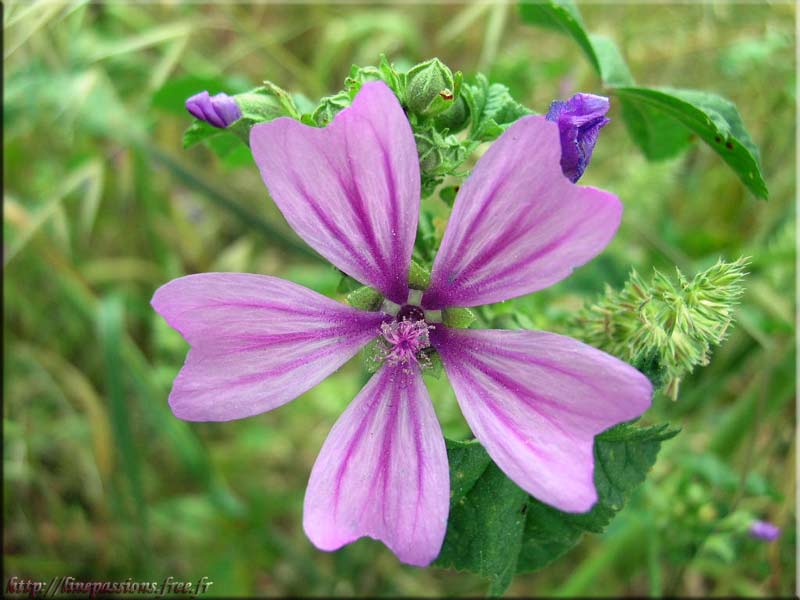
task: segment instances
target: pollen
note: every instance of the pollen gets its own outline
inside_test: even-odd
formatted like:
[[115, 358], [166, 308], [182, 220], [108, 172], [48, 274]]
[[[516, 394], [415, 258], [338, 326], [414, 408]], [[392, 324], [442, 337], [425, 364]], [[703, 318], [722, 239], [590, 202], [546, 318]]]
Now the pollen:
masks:
[[431, 361], [423, 351], [430, 347], [429, 330], [433, 328], [421, 319], [411, 319], [406, 317], [402, 319], [383, 323], [381, 329], [383, 348], [380, 355], [380, 359], [391, 365], [403, 365], [407, 366], [416, 365], [423, 369]]

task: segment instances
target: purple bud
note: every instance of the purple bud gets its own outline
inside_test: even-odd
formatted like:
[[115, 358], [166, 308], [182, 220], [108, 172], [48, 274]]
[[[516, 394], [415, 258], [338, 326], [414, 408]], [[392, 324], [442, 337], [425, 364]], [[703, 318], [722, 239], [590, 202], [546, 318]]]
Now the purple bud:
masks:
[[187, 99], [185, 105], [187, 110], [195, 117], [219, 128], [225, 128], [240, 118], [241, 118], [241, 111], [234, 98], [224, 93], [220, 93], [211, 97], [207, 91], [203, 91]]
[[780, 535], [781, 529], [768, 521], [755, 520], [749, 527], [749, 533], [752, 537], [766, 541], [775, 541]]
[[590, 94], [580, 93], [573, 96], [566, 102], [556, 100], [552, 102], [546, 118], [557, 123], [559, 127], [562, 151], [561, 164], [563, 174], [574, 183], [580, 178], [588, 165], [601, 128], [610, 121], [605, 116], [609, 109], [609, 98]]

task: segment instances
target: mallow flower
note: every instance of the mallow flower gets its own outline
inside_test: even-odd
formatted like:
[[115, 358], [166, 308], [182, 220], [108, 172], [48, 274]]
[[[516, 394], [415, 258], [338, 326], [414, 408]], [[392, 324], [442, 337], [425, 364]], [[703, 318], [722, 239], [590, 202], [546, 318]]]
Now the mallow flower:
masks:
[[567, 102], [557, 100], [552, 102], [546, 118], [557, 123], [559, 128], [562, 150], [561, 164], [563, 172], [572, 182], [576, 182], [582, 175], [589, 163], [601, 128], [611, 121], [605, 116], [609, 109], [609, 101], [606, 97], [583, 93], [573, 95]]
[[217, 128], [225, 128], [242, 117], [242, 111], [234, 98], [224, 93], [219, 93], [211, 97], [206, 90], [192, 96], [186, 100], [185, 105], [186, 109], [196, 118], [206, 122]]
[[561, 173], [559, 127], [540, 116], [525, 116], [508, 128], [481, 158], [460, 189], [425, 291], [409, 288], [408, 280], [420, 206], [420, 172], [412, 129], [399, 102], [383, 82], [364, 83], [353, 102], [321, 130], [284, 117], [254, 126], [250, 136], [251, 149], [268, 191], [293, 229], [315, 250], [347, 274], [384, 295], [381, 309], [370, 312], [347, 306], [291, 282], [270, 276], [230, 273], [195, 274], [173, 280], [157, 290], [151, 304], [192, 346], [168, 399], [175, 416], [192, 421], [225, 421], [263, 413], [295, 399], [338, 369], [371, 340], [379, 339], [381, 365], [334, 425], [312, 469], [304, 501], [303, 526], [309, 538], [319, 549], [331, 551], [366, 535], [382, 541], [405, 563], [423, 566], [436, 559], [445, 536], [450, 496], [449, 472], [443, 436], [423, 380], [424, 356], [433, 349], [439, 354], [468, 425], [497, 465], [520, 487], [542, 501], [568, 512], [587, 512], [598, 499], [593, 480], [593, 436], [618, 423], [638, 417], [649, 407], [652, 389], [648, 379], [628, 364], [569, 337], [538, 331], [456, 329], [444, 326], [441, 313], [451, 307], [470, 307], [502, 301], [551, 286], [599, 253], [613, 237], [621, 218], [621, 202], [607, 191], [574, 185]]

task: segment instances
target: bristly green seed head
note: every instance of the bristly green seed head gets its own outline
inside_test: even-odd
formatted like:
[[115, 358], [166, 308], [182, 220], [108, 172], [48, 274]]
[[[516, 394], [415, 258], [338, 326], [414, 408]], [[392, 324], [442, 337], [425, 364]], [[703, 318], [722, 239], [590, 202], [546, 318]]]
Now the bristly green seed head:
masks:
[[646, 283], [635, 270], [620, 291], [607, 287], [604, 294], [595, 304], [585, 306], [571, 325], [572, 333], [585, 341], [643, 369], [657, 388], [661, 389], [673, 400], [677, 398], [680, 381], [698, 365], [702, 366], [708, 363], [712, 347], [722, 342], [732, 322], [735, 308], [743, 291], [742, 283], [749, 259], [744, 257], [730, 263], [721, 261], [689, 280], [676, 268], [676, 283], [659, 271], [655, 271], [650, 281]]

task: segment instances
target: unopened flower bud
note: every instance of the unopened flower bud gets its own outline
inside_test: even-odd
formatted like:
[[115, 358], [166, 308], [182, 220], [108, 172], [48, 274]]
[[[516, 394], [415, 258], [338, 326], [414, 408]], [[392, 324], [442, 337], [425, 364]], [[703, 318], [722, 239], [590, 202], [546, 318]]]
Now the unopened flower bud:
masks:
[[561, 165], [563, 174], [575, 183], [582, 175], [589, 163], [599, 134], [599, 130], [611, 120], [605, 117], [609, 109], [609, 98], [590, 94], [580, 93], [575, 95], [566, 102], [556, 100], [552, 102], [546, 118], [557, 123], [559, 127], [562, 150]]
[[187, 99], [185, 105], [187, 110], [195, 117], [210, 124], [215, 127], [222, 128], [226, 128], [242, 116], [241, 110], [234, 98], [224, 93], [220, 93], [211, 97], [207, 91], [203, 91]]
[[407, 107], [412, 112], [423, 117], [432, 117], [442, 113], [452, 107], [460, 85], [460, 73], [455, 77], [449, 68], [441, 62], [437, 57], [413, 67], [407, 74], [407, 83], [405, 93]]
[[420, 168], [423, 173], [430, 173], [434, 171], [441, 165], [442, 159], [442, 153], [440, 149], [432, 138], [419, 132], [414, 134], [420, 162]]

